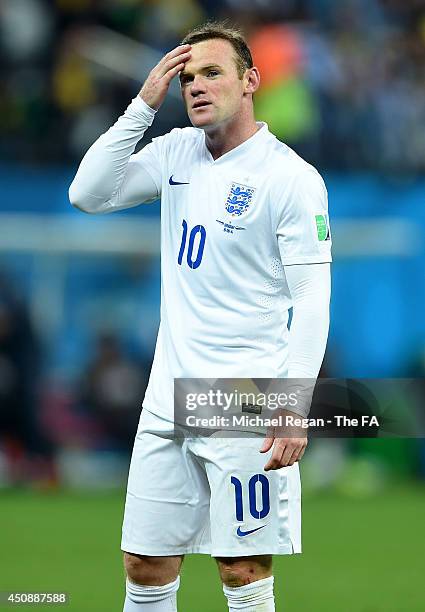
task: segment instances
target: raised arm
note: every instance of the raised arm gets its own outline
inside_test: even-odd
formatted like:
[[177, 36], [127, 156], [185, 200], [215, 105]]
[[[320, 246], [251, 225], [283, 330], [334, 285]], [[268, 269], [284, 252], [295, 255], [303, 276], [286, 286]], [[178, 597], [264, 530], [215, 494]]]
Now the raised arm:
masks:
[[99, 214], [127, 208], [156, 199], [160, 194], [160, 185], [146, 163], [143, 162], [143, 156], [133, 155], [135, 147], [153, 121], [156, 112], [163, 103], [171, 81], [182, 69], [185, 63], [190, 57], [190, 45], [178, 47], [163, 57], [149, 75], [140, 92], [117, 122], [92, 145], [85, 155], [69, 190], [69, 197], [72, 205], [88, 213]]

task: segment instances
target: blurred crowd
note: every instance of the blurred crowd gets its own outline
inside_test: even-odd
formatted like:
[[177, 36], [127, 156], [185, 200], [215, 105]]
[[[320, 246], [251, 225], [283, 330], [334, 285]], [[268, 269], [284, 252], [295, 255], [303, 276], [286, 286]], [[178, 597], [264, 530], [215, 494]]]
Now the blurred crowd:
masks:
[[43, 344], [44, 339], [32, 322], [28, 305], [6, 274], [0, 274], [0, 488], [6, 484], [23, 484], [27, 482], [44, 487], [56, 486], [60, 480], [58, 457], [66, 451], [80, 454], [109, 452], [128, 459], [131, 451], [150, 370], [150, 363], [140, 355], [133, 353], [114, 331], [100, 331], [87, 346], [77, 374], [66, 381], [54, 377], [45, 362], [47, 349]]
[[[0, 41], [2, 76], [2, 95], [0, 99], [0, 157], [6, 160], [35, 163], [58, 162], [76, 163], [93, 140], [121, 114], [151, 67], [153, 59], [176, 45], [189, 28], [208, 19], [227, 18], [246, 32], [262, 75], [262, 88], [256, 99], [257, 117], [268, 122], [275, 134], [321, 169], [368, 169], [388, 173], [416, 173], [425, 170], [425, 72], [425, 3], [420, 0], [230, 0], [0, 0]], [[171, 112], [160, 112], [149, 137], [187, 123], [182, 106], [176, 96], [169, 101]]]

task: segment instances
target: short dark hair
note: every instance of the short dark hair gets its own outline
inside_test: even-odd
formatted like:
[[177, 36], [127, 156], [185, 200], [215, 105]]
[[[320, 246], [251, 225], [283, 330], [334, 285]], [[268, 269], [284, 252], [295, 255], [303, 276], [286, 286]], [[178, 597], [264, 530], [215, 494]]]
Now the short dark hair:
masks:
[[253, 61], [250, 49], [241, 31], [234, 27], [232, 27], [225, 21], [211, 21], [198, 26], [191, 30], [182, 40], [181, 44], [195, 44], [204, 41], [214, 39], [220, 39], [227, 40], [233, 47], [236, 53], [236, 63], [238, 75], [241, 80], [246, 70], [253, 67]]

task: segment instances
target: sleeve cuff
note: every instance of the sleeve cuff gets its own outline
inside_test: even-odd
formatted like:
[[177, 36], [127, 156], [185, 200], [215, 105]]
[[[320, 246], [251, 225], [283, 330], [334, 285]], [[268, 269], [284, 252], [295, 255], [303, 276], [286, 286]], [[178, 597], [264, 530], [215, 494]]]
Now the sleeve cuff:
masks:
[[145, 123], [147, 122], [150, 126], [154, 119], [155, 115], [157, 111], [146, 104], [138, 94], [132, 101], [128, 107], [127, 111], [130, 111], [130, 113], [133, 113], [138, 117]]

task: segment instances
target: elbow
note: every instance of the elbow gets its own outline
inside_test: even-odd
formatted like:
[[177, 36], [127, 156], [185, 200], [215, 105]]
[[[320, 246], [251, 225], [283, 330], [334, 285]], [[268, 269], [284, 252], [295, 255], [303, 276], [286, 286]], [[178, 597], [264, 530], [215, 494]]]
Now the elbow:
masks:
[[78, 209], [84, 212], [88, 212], [87, 203], [82, 193], [78, 189], [75, 185], [74, 181], [69, 188], [68, 194], [69, 200], [71, 204], [74, 208]]
[[101, 212], [100, 207], [98, 202], [94, 205], [93, 201], [88, 195], [81, 192], [75, 184], [75, 180], [70, 186], [68, 192], [69, 200], [72, 206], [82, 212], [89, 214], [95, 214]]

